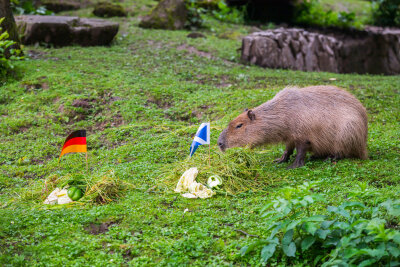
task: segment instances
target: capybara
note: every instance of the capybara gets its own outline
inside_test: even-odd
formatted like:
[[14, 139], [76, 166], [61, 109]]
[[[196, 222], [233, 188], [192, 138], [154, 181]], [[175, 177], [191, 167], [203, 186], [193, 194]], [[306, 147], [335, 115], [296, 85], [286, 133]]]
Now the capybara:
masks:
[[274, 98], [251, 110], [247, 110], [229, 123], [228, 127], [220, 134], [218, 141], [219, 148], [224, 151], [228, 148], [248, 145], [253, 146], [275, 143], [286, 143], [286, 148], [281, 158], [277, 159], [277, 163], [287, 162], [296, 148], [297, 154], [293, 164], [289, 168], [303, 167], [307, 151], [312, 152], [314, 158], [354, 158], [367, 159], [367, 153], [366, 145], [367, 141], [368, 126], [366, 109], [355, 97], [346, 91], [334, 86], [312, 86], [303, 88], [289, 87], [277, 93]]

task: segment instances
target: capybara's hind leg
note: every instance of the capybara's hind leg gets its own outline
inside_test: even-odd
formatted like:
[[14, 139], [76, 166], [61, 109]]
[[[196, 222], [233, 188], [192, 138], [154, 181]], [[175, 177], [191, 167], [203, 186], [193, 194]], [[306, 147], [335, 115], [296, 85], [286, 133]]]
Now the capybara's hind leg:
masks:
[[297, 153], [295, 160], [292, 165], [291, 165], [287, 168], [290, 169], [301, 167], [304, 166], [305, 162], [305, 159], [307, 151], [309, 151], [311, 147], [311, 143], [308, 141], [304, 142], [299, 142], [295, 144]]
[[342, 156], [338, 154], [333, 154], [335, 155], [330, 155], [324, 160], [326, 161], [337, 162], [339, 160], [343, 159], [343, 156]]
[[274, 161], [274, 162], [279, 163], [287, 162], [288, 161], [290, 157], [293, 153], [295, 147], [294, 143], [287, 143], [286, 146], [285, 150], [282, 156]]

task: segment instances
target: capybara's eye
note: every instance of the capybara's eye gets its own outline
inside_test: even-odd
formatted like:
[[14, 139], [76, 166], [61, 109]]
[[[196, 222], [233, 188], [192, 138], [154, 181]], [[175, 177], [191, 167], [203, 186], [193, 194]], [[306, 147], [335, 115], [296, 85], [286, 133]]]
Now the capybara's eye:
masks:
[[243, 124], [242, 122], [240, 125], [239, 123], [236, 127], [236, 129], [241, 128]]

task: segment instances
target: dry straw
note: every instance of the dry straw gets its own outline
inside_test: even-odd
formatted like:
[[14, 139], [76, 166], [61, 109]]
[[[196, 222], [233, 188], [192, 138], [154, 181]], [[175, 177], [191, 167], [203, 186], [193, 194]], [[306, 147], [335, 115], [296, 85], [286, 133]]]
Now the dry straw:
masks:
[[261, 191], [269, 185], [273, 184], [275, 178], [262, 171], [263, 161], [262, 156], [246, 148], [238, 148], [229, 150], [225, 153], [220, 152], [217, 148], [212, 147], [210, 155], [211, 159], [209, 164], [207, 152], [197, 152], [193, 157], [182, 162], [177, 162], [164, 168], [160, 177], [161, 182], [158, 186], [166, 185], [168, 189], [174, 189], [181, 175], [187, 170], [192, 167], [197, 167], [199, 171], [196, 181], [205, 184], [210, 176], [217, 175], [221, 177], [223, 181], [221, 188], [224, 191], [231, 194], [241, 193], [247, 191]]
[[113, 170], [111, 170], [104, 173], [88, 175], [64, 175], [66, 176], [51, 175], [46, 179], [33, 184], [21, 195], [21, 198], [25, 200], [31, 200], [43, 202], [50, 193], [57, 187], [61, 188], [69, 185], [73, 185], [79, 187], [84, 192], [84, 196], [77, 202], [82, 203], [91, 203], [104, 204], [118, 199], [127, 190], [135, 187], [131, 184], [120, 180], [115, 174]]

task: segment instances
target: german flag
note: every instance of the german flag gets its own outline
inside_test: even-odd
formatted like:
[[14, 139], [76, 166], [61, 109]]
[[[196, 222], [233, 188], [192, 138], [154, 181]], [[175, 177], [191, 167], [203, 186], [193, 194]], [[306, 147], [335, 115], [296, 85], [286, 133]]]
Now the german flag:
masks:
[[60, 158], [64, 155], [70, 153], [81, 153], [79, 152], [87, 153], [86, 132], [86, 130], [79, 130], [70, 134], [67, 138], [64, 144], [59, 158]]

